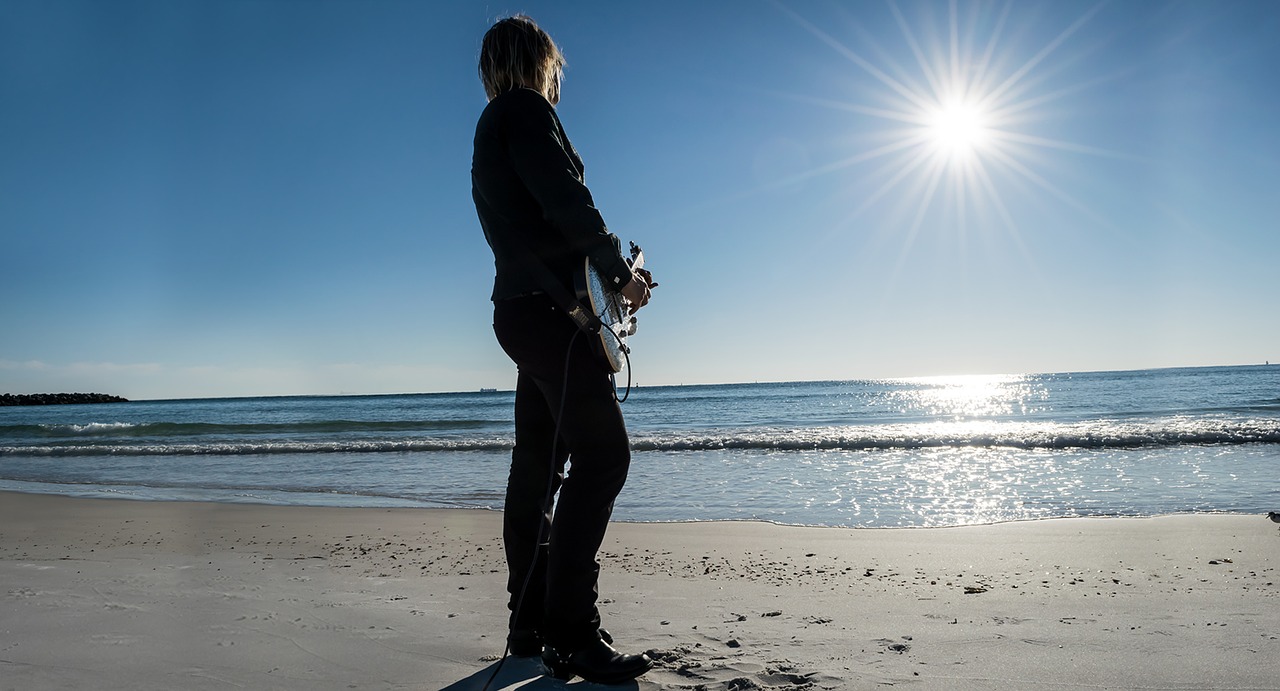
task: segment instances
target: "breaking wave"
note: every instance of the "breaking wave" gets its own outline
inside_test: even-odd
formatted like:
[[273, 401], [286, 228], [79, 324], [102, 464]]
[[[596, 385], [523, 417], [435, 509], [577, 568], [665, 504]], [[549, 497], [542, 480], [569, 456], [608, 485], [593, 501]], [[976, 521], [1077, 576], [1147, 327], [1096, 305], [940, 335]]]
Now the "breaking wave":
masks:
[[[1224, 420], [1189, 418], [1134, 422], [1098, 421], [1075, 423], [942, 423], [830, 427], [714, 429], [659, 433], [640, 432], [632, 436], [632, 450], [639, 452], [758, 451], [866, 451], [900, 449], [963, 448], [1064, 449], [1120, 449], [1200, 445], [1280, 444], [1280, 419]], [[458, 432], [460, 427], [485, 428], [495, 423], [478, 420], [439, 422], [345, 422], [233, 425], [185, 424], [155, 424], [92, 432], [93, 439], [67, 440], [83, 433], [67, 430], [50, 435], [61, 439], [48, 443], [0, 445], [0, 455], [41, 456], [119, 455], [123, 456], [445, 452], [507, 452], [513, 443], [509, 433]], [[297, 435], [323, 431], [325, 439], [270, 438], [272, 434]], [[127, 437], [168, 436], [153, 443], [129, 443]]]

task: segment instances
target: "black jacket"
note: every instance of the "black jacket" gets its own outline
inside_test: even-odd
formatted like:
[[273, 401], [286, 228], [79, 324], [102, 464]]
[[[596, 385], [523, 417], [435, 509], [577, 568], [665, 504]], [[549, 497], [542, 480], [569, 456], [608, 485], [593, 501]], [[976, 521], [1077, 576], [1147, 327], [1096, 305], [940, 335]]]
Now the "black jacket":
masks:
[[530, 250], [571, 290], [573, 285], [572, 275], [586, 255], [605, 281], [619, 288], [630, 280], [631, 272], [621, 253], [619, 240], [609, 232], [584, 183], [582, 161], [568, 139], [552, 105], [538, 91], [517, 89], [500, 94], [486, 106], [476, 127], [472, 168], [473, 197], [484, 234], [495, 256], [496, 278], [491, 299], [500, 300], [543, 290], [534, 276], [524, 268]]

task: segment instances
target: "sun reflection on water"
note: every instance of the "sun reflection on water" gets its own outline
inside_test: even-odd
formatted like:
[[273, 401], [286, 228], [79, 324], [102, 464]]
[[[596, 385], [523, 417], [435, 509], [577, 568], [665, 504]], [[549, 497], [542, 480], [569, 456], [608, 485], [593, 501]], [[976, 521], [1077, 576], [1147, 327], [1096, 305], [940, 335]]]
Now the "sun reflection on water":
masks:
[[986, 439], [993, 443], [1028, 423], [1011, 419], [1047, 409], [1049, 394], [1042, 380], [1024, 375], [955, 375], [903, 379], [895, 393], [901, 413], [932, 418], [932, 422], [914, 424], [914, 432], [936, 439], [965, 438], [976, 445], [966, 449], [946, 448], [923, 449], [910, 463], [894, 464], [891, 477], [880, 477], [884, 486], [927, 525], [988, 523], [1037, 517], [1039, 510], [1024, 503], [1024, 494], [1042, 484], [1045, 475], [1056, 475], [1052, 456], [1034, 451], [1011, 453], [1006, 449], [996, 450], [977, 442]]
[[956, 420], [986, 419], [1037, 412], [1048, 399], [1048, 392], [1043, 383], [1025, 375], [957, 375], [903, 379], [897, 381], [908, 386], [894, 393], [899, 398], [900, 411]]

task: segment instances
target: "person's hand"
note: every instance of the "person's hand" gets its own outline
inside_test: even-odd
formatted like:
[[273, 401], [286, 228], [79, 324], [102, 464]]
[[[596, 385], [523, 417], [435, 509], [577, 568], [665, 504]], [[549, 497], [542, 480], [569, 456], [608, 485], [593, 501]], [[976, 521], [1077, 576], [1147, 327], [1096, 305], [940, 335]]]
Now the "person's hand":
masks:
[[658, 287], [658, 283], [654, 282], [651, 272], [642, 268], [634, 269], [633, 274], [639, 275], [645, 282], [650, 290], [654, 288]]
[[652, 286], [658, 285], [652, 282], [650, 273], [642, 269], [633, 271], [631, 280], [623, 286], [620, 292], [629, 302], [633, 313], [648, 303], [651, 295], [650, 291]]

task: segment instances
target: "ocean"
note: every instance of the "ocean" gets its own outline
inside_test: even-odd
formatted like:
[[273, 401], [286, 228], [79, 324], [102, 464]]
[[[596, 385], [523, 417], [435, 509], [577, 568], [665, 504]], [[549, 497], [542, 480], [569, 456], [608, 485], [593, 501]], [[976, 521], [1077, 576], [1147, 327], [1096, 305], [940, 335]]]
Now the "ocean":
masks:
[[[615, 507], [615, 521], [763, 520], [787, 524], [863, 527], [949, 526], [1073, 516], [1141, 516], [1195, 512], [1261, 513], [1280, 509], [1280, 366], [1239, 366], [1131, 371], [634, 388], [623, 406], [634, 447], [630, 477]], [[0, 408], [0, 490], [116, 498], [367, 507], [501, 508], [513, 432], [512, 391], [404, 395], [236, 398]]]

